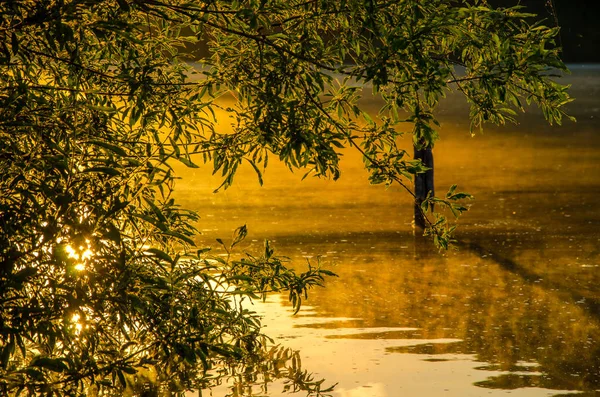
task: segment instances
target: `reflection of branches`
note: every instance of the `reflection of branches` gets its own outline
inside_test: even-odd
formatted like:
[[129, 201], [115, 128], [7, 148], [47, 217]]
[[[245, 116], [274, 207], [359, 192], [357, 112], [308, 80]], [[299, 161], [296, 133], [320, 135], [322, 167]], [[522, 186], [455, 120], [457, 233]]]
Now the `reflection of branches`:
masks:
[[283, 393], [290, 393], [305, 392], [308, 397], [326, 397], [330, 396], [336, 385], [324, 387], [325, 379], [315, 380], [313, 374], [302, 368], [300, 352], [292, 349], [277, 345], [263, 351], [255, 363], [244, 366], [232, 366], [228, 368], [229, 375], [225, 376], [233, 380], [230, 388], [231, 392], [228, 397], [243, 395], [244, 391], [260, 388], [264, 392], [267, 388], [268, 384], [277, 379], [283, 383]]

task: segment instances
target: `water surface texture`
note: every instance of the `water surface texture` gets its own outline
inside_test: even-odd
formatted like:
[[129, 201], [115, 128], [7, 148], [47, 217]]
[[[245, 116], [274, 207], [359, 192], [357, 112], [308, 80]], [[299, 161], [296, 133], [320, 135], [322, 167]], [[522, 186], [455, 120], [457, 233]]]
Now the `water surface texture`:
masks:
[[[234, 228], [247, 223], [250, 237], [241, 251], [258, 252], [264, 239], [270, 239], [279, 254], [287, 256], [300, 265], [318, 258], [340, 275], [323, 289], [313, 290], [303, 310], [294, 317], [283, 297], [275, 296], [254, 308], [265, 316], [266, 332], [283, 345], [300, 350], [302, 366], [335, 387], [334, 397], [442, 396], [538, 396], [561, 395], [594, 396], [600, 389], [600, 66], [572, 66], [573, 74], [563, 80], [573, 84], [573, 95], [579, 99], [568, 108], [579, 122], [549, 127], [537, 111], [519, 118], [520, 124], [489, 128], [472, 138], [468, 131], [468, 110], [461, 99], [452, 95], [440, 109], [441, 139], [434, 149], [438, 195], [454, 183], [475, 196], [471, 210], [462, 217], [458, 233], [458, 250], [439, 254], [430, 243], [413, 237], [411, 226], [412, 209], [409, 196], [397, 187], [369, 186], [359, 155], [345, 151], [341, 178], [336, 182], [311, 178], [301, 181], [303, 171], [292, 173], [276, 163], [267, 170], [262, 188], [250, 169], [242, 170], [232, 188], [212, 195], [219, 182], [208, 170], [181, 170], [176, 192], [181, 204], [201, 213], [199, 244], [212, 246], [216, 237], [228, 238]], [[281, 383], [267, 386], [256, 385], [247, 389], [248, 395], [285, 396]], [[213, 396], [224, 396], [227, 389], [213, 389]], [[378, 102], [366, 100], [364, 105], [376, 110]]]

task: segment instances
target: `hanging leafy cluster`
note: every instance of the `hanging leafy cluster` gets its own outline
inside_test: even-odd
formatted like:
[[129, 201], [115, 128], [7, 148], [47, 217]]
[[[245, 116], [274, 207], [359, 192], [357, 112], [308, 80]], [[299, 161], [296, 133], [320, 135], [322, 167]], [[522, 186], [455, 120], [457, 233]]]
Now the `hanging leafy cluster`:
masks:
[[[233, 133], [211, 135], [207, 142], [191, 149], [213, 159], [215, 170], [223, 171], [225, 187], [231, 183], [238, 167], [244, 161], [250, 162], [258, 172], [267, 166], [269, 155], [275, 155], [291, 168], [302, 168], [318, 176], [339, 177], [340, 149], [350, 147], [362, 153], [371, 183], [398, 184], [414, 195], [409, 185], [414, 176], [427, 170], [398, 145], [398, 137], [410, 133], [417, 149], [433, 147], [438, 137], [440, 125], [434, 112], [439, 100], [452, 90], [462, 93], [470, 105], [471, 134], [487, 123], [515, 122], [516, 113], [532, 103], [540, 107], [549, 123], [560, 123], [565, 114], [561, 107], [571, 101], [566, 88], [551, 79], [566, 70], [554, 41], [559, 27], [549, 28], [542, 25], [520, 7], [493, 9], [484, 1], [416, 0], [394, 1], [357, 0], [332, 1], [236, 1], [229, 3], [207, 3], [203, 6], [183, 5], [189, 18], [202, 22], [193, 26], [194, 32], [207, 41], [211, 56], [201, 59], [207, 81], [213, 81], [235, 97], [235, 105], [226, 109], [235, 121]], [[446, 218], [438, 213], [427, 213], [435, 198], [431, 197], [420, 207], [428, 226], [425, 233], [433, 236], [438, 246], [447, 247], [452, 240], [451, 228]], [[362, 109], [359, 102], [363, 89], [370, 88], [385, 101], [376, 119]], [[455, 200], [471, 197], [450, 193], [445, 200], [438, 201], [458, 216], [466, 207]]]
[[[338, 178], [341, 148], [349, 147], [361, 151], [373, 183], [400, 184], [410, 192], [409, 181], [426, 169], [397, 145], [397, 137], [410, 132], [417, 147], [432, 146], [439, 135], [434, 110], [440, 97], [450, 88], [462, 92], [471, 104], [472, 127], [514, 120], [515, 110], [523, 110], [522, 100], [538, 104], [550, 122], [560, 122], [568, 96], [564, 88], [549, 79], [553, 70], [565, 70], [552, 43], [558, 30], [527, 22], [529, 17], [518, 8], [491, 9], [483, 1], [417, 0], [248, 0], [244, 1], [124, 0], [16, 0], [0, 2], [0, 394], [61, 395], [120, 392], [144, 371], [154, 370], [156, 381], [175, 391], [212, 385], [211, 369], [253, 361], [263, 345], [258, 318], [239, 304], [243, 297], [257, 298], [267, 292], [287, 290], [297, 311], [307, 290], [332, 273], [313, 267], [297, 276], [266, 246], [264, 256], [222, 259], [194, 246], [196, 214], [179, 207], [172, 197], [175, 176], [171, 165], [175, 160], [194, 168], [197, 162], [211, 163], [228, 187], [241, 163], [249, 162], [259, 174], [273, 155], [289, 166], [322, 176]], [[361, 87], [370, 87], [386, 101], [377, 118], [369, 117], [360, 106]], [[444, 217], [434, 215], [428, 231], [442, 247], [449, 245], [452, 231]], [[425, 213], [436, 203], [449, 206], [457, 215], [465, 209], [457, 201], [468, 196], [452, 191], [443, 199], [427, 198], [422, 207]], [[233, 121], [233, 131], [225, 132], [214, 116], [217, 109], [227, 112]], [[180, 57], [193, 57], [195, 45], [209, 48], [192, 70]], [[245, 237], [245, 227], [237, 230], [228, 251]], [[309, 382], [305, 387], [318, 393], [320, 383]]]

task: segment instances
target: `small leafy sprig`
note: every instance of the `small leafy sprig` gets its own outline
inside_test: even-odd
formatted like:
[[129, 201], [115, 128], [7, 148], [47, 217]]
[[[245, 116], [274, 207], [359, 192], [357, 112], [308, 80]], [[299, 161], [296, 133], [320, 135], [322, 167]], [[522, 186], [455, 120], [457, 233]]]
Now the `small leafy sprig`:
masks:
[[286, 265], [290, 258], [276, 256], [275, 251], [268, 240], [265, 240], [263, 254], [256, 256], [247, 253], [243, 258], [236, 260], [230, 260], [233, 248], [244, 240], [247, 234], [247, 229], [245, 224], [234, 231], [230, 245], [226, 246], [221, 239], [217, 240], [228, 253], [228, 261], [227, 280], [235, 285], [235, 293], [246, 295], [256, 299], [265, 299], [267, 294], [271, 292], [287, 292], [291, 304], [295, 315], [301, 309], [303, 299], [308, 299], [308, 290], [317, 286], [322, 287], [326, 277], [338, 277], [334, 272], [322, 268], [319, 258], [315, 267], [307, 260], [307, 270], [298, 274]]
[[[456, 220], [463, 212], [468, 211], [468, 207], [463, 204], [464, 199], [473, 199], [473, 196], [464, 192], [456, 192], [457, 184], [451, 186], [443, 199], [428, 194], [427, 198], [421, 203], [420, 208], [424, 215], [433, 210], [436, 205], [442, 205], [442, 207], [449, 210]], [[438, 211], [434, 213], [434, 221], [429, 223], [424, 232], [424, 236], [432, 236], [436, 246], [442, 249], [448, 249], [456, 240], [452, 237], [457, 225], [449, 225], [448, 218]]]

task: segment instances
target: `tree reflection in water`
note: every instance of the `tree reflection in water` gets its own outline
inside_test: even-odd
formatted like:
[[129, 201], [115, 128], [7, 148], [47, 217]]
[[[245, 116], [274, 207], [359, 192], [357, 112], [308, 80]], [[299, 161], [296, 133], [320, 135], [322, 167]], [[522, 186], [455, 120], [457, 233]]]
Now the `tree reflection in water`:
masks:
[[[600, 317], [591, 287], [598, 285], [598, 272], [596, 267], [588, 271], [551, 269], [563, 260], [569, 262], [571, 250], [547, 236], [539, 241], [546, 243], [551, 239], [553, 263], [538, 260], [544, 249], [536, 246], [534, 241], [528, 241], [529, 250], [523, 250], [510, 262], [502, 256], [502, 249], [484, 250], [486, 243], [466, 242], [460, 251], [441, 256], [412, 246], [401, 251], [389, 241], [398, 236], [382, 235], [357, 235], [340, 261], [349, 263], [336, 269], [341, 277], [323, 290], [317, 291], [311, 300], [315, 316], [353, 318], [361, 321], [330, 324], [331, 328], [345, 326], [364, 330], [331, 338], [386, 340], [411, 340], [415, 342], [385, 348], [386, 352], [416, 354], [431, 362], [444, 361], [448, 355], [473, 355], [477, 370], [503, 372], [475, 384], [480, 387], [504, 389], [531, 387], [558, 390], [597, 390], [600, 386]], [[376, 253], [360, 263], [351, 264], [353, 255], [360, 255], [366, 245], [374, 245]], [[599, 263], [597, 256], [585, 259], [592, 263]], [[312, 324], [304, 327], [323, 328], [323, 324]], [[384, 332], [375, 332], [376, 328], [390, 329]], [[568, 255], [562, 258], [558, 256], [561, 252]], [[399, 326], [406, 328], [394, 331]]]
[[[593, 293], [599, 281], [597, 267], [582, 267], [581, 262], [573, 262], [568, 240], [546, 236], [531, 237], [521, 236], [528, 248], [511, 251], [511, 247], [491, 243], [485, 234], [465, 236], [461, 250], [442, 256], [419, 244], [398, 245], [396, 241], [414, 242], [410, 234], [384, 233], [359, 233], [338, 235], [330, 234], [313, 237], [281, 237], [277, 242], [281, 250], [289, 252], [302, 242], [304, 256], [319, 252], [335, 252], [336, 272], [341, 276], [323, 289], [315, 290], [303, 312], [296, 317], [289, 318], [289, 310], [277, 301], [258, 309], [264, 311], [267, 333], [283, 344], [299, 348], [306, 368], [331, 383], [341, 382], [332, 394], [337, 397], [356, 396], [394, 396], [394, 391], [409, 387], [400, 376], [404, 372], [427, 370], [434, 379], [439, 375], [442, 391], [448, 379], [436, 372], [439, 366], [450, 366], [451, 373], [465, 371], [468, 381], [461, 377], [456, 395], [479, 395], [481, 388], [501, 390], [530, 390], [533, 395], [546, 395], [550, 392], [594, 391], [600, 388], [600, 318]], [[371, 370], [364, 378], [371, 381], [353, 387], [348, 381], [354, 374]], [[286, 396], [278, 385], [274, 385], [267, 396]], [[599, 263], [598, 253], [585, 257], [585, 263]], [[398, 373], [379, 383], [383, 374], [394, 371]], [[418, 361], [430, 366], [415, 369]], [[552, 260], [541, 260], [548, 255]]]

